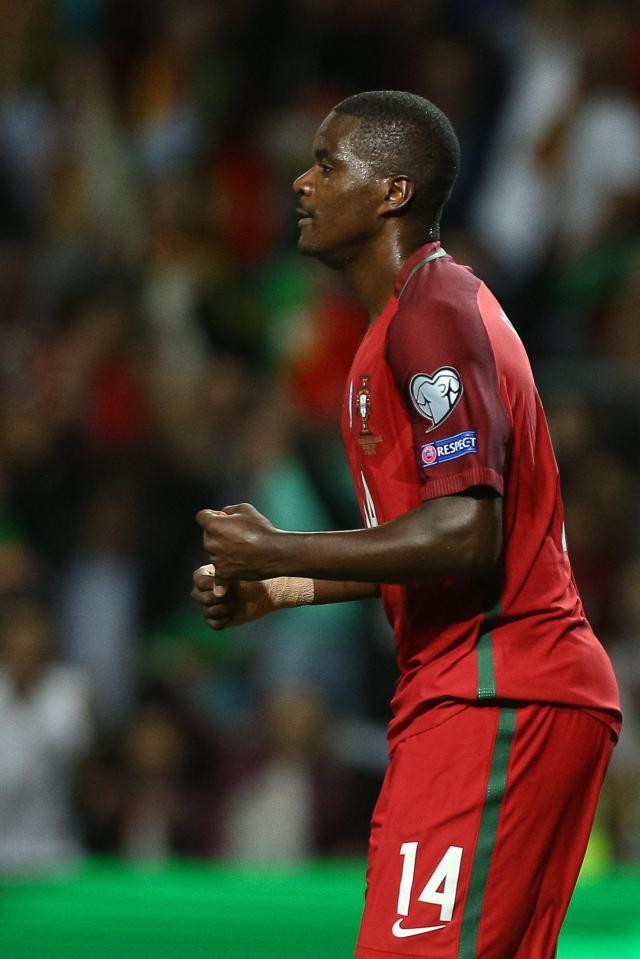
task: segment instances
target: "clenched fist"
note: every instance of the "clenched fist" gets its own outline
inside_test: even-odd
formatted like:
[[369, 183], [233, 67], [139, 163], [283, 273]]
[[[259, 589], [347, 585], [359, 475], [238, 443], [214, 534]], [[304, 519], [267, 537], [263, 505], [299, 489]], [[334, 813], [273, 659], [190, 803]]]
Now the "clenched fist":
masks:
[[216, 571], [214, 565], [206, 565], [197, 569], [193, 575], [192, 597], [200, 603], [203, 615], [209, 626], [215, 630], [220, 630], [230, 626], [238, 626], [259, 618], [273, 609], [268, 583], [259, 581], [253, 582], [234, 582], [223, 586], [216, 581]]
[[216, 582], [227, 582], [237, 580], [258, 580], [276, 576], [280, 571], [277, 567], [281, 543], [285, 534], [275, 529], [271, 523], [250, 504], [241, 504], [226, 507], [221, 511], [206, 509], [200, 511], [195, 519], [203, 529], [203, 546], [215, 568]]

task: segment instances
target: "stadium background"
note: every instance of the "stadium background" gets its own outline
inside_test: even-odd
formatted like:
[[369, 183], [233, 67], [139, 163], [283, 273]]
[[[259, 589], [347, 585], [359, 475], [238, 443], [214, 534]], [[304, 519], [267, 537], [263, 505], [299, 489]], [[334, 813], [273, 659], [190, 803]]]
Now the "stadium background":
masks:
[[[297, 256], [292, 178], [308, 166], [314, 129], [334, 102], [363, 88], [409, 88], [434, 100], [451, 118], [461, 138], [464, 167], [443, 225], [443, 245], [491, 284], [527, 345], [546, 406], [561, 470], [571, 557], [585, 605], [617, 668], [627, 719], [559, 956], [639, 954], [640, 836], [640, 323], [640, 4], [610, 0], [290, 0], [23, 0], [0, 0], [0, 868], [0, 947], [4, 956], [165, 956], [348, 956], [359, 915], [369, 813], [385, 763], [384, 727], [394, 676], [392, 640], [375, 604], [296, 610], [220, 636], [205, 629], [189, 597], [191, 571], [203, 561], [194, 514], [201, 507], [249, 500], [283, 528], [312, 529], [359, 525], [336, 429], [343, 378], [367, 320], [337, 276]], [[296, 933], [288, 953], [285, 928]]]

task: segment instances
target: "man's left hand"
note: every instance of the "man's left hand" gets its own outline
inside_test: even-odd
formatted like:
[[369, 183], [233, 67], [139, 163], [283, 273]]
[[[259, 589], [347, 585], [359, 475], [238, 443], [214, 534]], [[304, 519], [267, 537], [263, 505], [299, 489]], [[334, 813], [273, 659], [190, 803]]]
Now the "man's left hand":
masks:
[[237, 580], [258, 580], [280, 575], [274, 566], [277, 555], [278, 537], [283, 534], [250, 504], [240, 504], [226, 507], [221, 511], [206, 509], [199, 511], [195, 519], [203, 529], [203, 546], [216, 570], [216, 581], [221, 582]]

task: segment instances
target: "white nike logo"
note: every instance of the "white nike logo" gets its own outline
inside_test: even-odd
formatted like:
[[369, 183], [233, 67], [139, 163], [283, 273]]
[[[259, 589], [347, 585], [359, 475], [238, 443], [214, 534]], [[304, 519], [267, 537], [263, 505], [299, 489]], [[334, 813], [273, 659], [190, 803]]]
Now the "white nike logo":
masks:
[[398, 919], [394, 924], [392, 928], [392, 932], [395, 937], [401, 938], [408, 937], [431, 932], [440, 929], [445, 928], [445, 924], [427, 927], [403, 928], [401, 925], [402, 920]]

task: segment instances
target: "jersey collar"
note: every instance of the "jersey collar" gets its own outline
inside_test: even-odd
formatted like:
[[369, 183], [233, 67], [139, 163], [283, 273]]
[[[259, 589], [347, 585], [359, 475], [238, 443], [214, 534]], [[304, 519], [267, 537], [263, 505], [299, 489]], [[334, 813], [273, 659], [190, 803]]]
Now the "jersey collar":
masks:
[[398, 299], [415, 273], [431, 260], [446, 255], [439, 241], [435, 241], [424, 245], [415, 250], [413, 254], [407, 259], [397, 275], [394, 288], [394, 297]]

